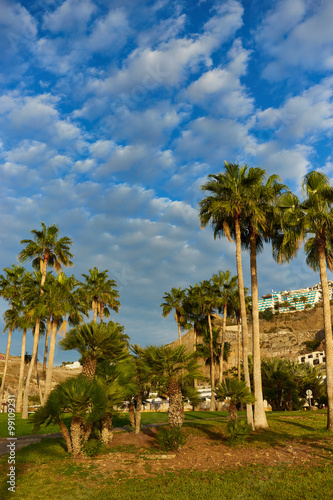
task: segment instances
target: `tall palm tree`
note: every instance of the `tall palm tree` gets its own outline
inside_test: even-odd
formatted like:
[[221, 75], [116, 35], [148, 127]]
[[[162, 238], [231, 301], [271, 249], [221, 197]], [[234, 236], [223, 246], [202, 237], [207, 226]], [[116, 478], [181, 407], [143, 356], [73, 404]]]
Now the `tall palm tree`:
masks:
[[221, 333], [220, 345], [221, 345], [220, 351], [219, 362], [220, 367], [219, 372], [219, 384], [221, 384], [223, 380], [223, 359], [224, 347], [226, 335], [226, 323], [227, 319], [228, 305], [232, 298], [235, 292], [237, 285], [237, 276], [231, 276], [230, 269], [223, 272], [220, 270], [217, 274], [212, 276], [212, 282], [217, 288], [221, 306], [218, 312], [223, 312], [223, 323]]
[[56, 279], [52, 276], [49, 282], [46, 280], [44, 292], [41, 305], [43, 309], [40, 315], [46, 315], [50, 318], [51, 330], [50, 342], [48, 360], [46, 373], [44, 398], [46, 399], [51, 391], [53, 368], [57, 334], [59, 325], [64, 321], [66, 316], [71, 314], [73, 310], [73, 301], [72, 292], [77, 282], [74, 276], [68, 277], [63, 274], [65, 273], [60, 273]]
[[88, 324], [83, 324], [69, 330], [66, 335], [59, 343], [60, 348], [65, 351], [70, 350], [76, 350], [81, 355], [81, 359], [83, 363], [82, 375], [92, 380], [94, 379], [98, 359], [99, 360], [106, 359], [111, 362], [125, 358], [128, 354], [128, 336], [123, 333], [124, 327], [111, 321], [108, 323], [98, 323], [92, 322]]
[[243, 244], [250, 252], [251, 282], [252, 310], [253, 348], [253, 371], [254, 393], [256, 400], [254, 406], [254, 424], [256, 429], [263, 428], [268, 428], [268, 425], [264, 408], [261, 375], [260, 339], [259, 318], [258, 293], [257, 262], [257, 255], [263, 248], [263, 243], [269, 241], [270, 237], [270, 230], [273, 219], [273, 211], [277, 198], [286, 187], [280, 183], [280, 179], [277, 175], [272, 175], [266, 179], [266, 171], [260, 168], [253, 168], [248, 171], [257, 177], [258, 183], [254, 184], [249, 191], [246, 202], [246, 216], [243, 222]]
[[0, 392], [0, 406], [2, 402], [8, 366], [12, 335], [13, 329], [17, 328], [16, 315], [14, 311], [14, 304], [19, 302], [22, 292], [22, 282], [24, 278], [25, 270], [22, 266], [16, 266], [13, 264], [11, 268], [4, 268], [5, 275], [0, 275], [0, 296], [10, 302], [12, 312], [13, 310], [15, 316], [10, 318], [10, 314], [7, 322], [8, 330], [7, 348], [6, 350], [4, 371], [2, 376]]
[[212, 285], [211, 281], [205, 280], [200, 284], [203, 291], [202, 301], [204, 314], [207, 318], [210, 338], [210, 376], [211, 390], [210, 411], [216, 411], [215, 396], [215, 372], [214, 349], [214, 344], [212, 323], [211, 319], [214, 310], [218, 309], [219, 305], [220, 305], [219, 300], [218, 291], [216, 287]]
[[97, 317], [99, 317], [101, 322], [103, 323], [104, 316], [109, 318], [110, 314], [109, 309], [111, 309], [118, 313], [120, 303], [118, 300], [119, 294], [116, 288], [117, 284], [115, 280], [111, 279], [108, 279], [108, 270], [106, 270], [101, 272], [95, 267], [89, 270], [89, 275], [83, 274], [81, 275], [85, 278], [85, 282], [81, 284], [81, 289], [86, 301], [91, 304], [91, 308], [94, 314], [94, 322], [97, 323]]
[[151, 377], [150, 379], [153, 387], [156, 387], [161, 395], [168, 394], [169, 400], [168, 421], [171, 428], [176, 427], [181, 427], [184, 419], [184, 412], [182, 398], [182, 385], [193, 382], [194, 379], [200, 377], [201, 373], [195, 359], [194, 353], [187, 353], [183, 345], [175, 348], [168, 346], [163, 347], [149, 346], [141, 353], [141, 357], [145, 365], [146, 374]]
[[163, 297], [164, 301], [161, 305], [162, 309], [162, 315], [164, 318], [168, 316], [173, 309], [175, 312], [175, 320], [177, 324], [178, 328], [179, 340], [179, 345], [181, 345], [181, 324], [183, 320], [184, 314], [183, 306], [182, 306], [185, 296], [185, 290], [182, 290], [180, 287], [178, 288], [173, 287], [169, 293], [165, 293]]
[[[43, 288], [46, 278], [48, 265], [53, 266], [58, 273], [64, 264], [65, 268], [72, 265], [71, 259], [73, 256], [69, 251], [72, 241], [67, 237], [59, 238], [59, 228], [54, 224], [48, 227], [41, 221], [42, 230], [32, 230], [33, 239], [25, 239], [20, 242], [25, 246], [18, 256], [20, 263], [32, 258], [32, 264], [35, 269], [39, 269], [41, 274], [40, 287], [40, 294], [43, 294]], [[22, 419], [28, 418], [28, 396], [31, 377], [34, 367], [37, 363], [37, 355], [39, 339], [40, 325], [40, 319], [37, 315], [34, 333], [34, 338], [32, 358], [29, 368], [24, 396]]]
[[[250, 377], [248, 363], [248, 332], [244, 288], [244, 284], [241, 255], [242, 237], [242, 220], [247, 214], [247, 199], [250, 193], [251, 188], [258, 185], [260, 178], [254, 169], [247, 170], [247, 166], [240, 166], [236, 164], [230, 164], [226, 162], [224, 172], [217, 174], [210, 174], [206, 183], [201, 186], [202, 191], [211, 193], [199, 203], [200, 207], [200, 218], [201, 226], [205, 227], [210, 223], [214, 231], [214, 238], [218, 237], [225, 236], [232, 242], [231, 234], [235, 234], [236, 250], [236, 259], [240, 301], [243, 338], [243, 352], [244, 374], [246, 383], [250, 390]], [[247, 405], [247, 421], [253, 428], [253, 415], [251, 405]]]
[[303, 178], [303, 187], [304, 201], [301, 203], [297, 196], [291, 193], [284, 194], [280, 197], [278, 205], [279, 211], [279, 224], [276, 229], [275, 237], [273, 243], [273, 254], [278, 262], [287, 262], [296, 256], [298, 250], [304, 240], [306, 240], [304, 249], [307, 256], [306, 261], [311, 268], [320, 273], [323, 301], [323, 314], [326, 348], [326, 377], [328, 400], [328, 409], [327, 426], [328, 430], [333, 431], [333, 347], [329, 290], [327, 278], [327, 267], [333, 272], [333, 244], [332, 240], [333, 228], [333, 189], [326, 174], [316, 171], [311, 171]]

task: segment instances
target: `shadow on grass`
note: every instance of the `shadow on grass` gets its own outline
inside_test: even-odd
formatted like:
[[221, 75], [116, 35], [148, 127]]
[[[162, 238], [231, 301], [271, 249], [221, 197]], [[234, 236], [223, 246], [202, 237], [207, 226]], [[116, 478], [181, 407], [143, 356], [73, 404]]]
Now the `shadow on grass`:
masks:
[[[24, 477], [28, 470], [29, 465], [38, 466], [52, 462], [59, 461], [63, 461], [68, 456], [65, 441], [61, 438], [52, 439], [44, 438], [38, 443], [34, 443], [16, 451], [15, 460], [15, 480], [16, 488], [24, 481]], [[0, 498], [2, 499], [13, 498], [13, 492], [9, 491], [8, 488], [10, 486], [7, 482], [9, 479], [10, 464], [8, 462], [8, 455], [6, 455], [0, 459], [0, 471], [2, 479], [0, 483]]]

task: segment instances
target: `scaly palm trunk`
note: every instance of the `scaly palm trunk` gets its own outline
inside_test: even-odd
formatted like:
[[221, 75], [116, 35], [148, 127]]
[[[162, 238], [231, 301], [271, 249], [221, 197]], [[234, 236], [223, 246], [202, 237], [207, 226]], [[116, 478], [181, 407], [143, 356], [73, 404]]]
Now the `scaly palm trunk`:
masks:
[[181, 389], [177, 380], [178, 379], [172, 379], [169, 384], [168, 389], [169, 402], [168, 419], [169, 424], [171, 428], [177, 427], [181, 427], [183, 423], [184, 417], [184, 411], [182, 401], [182, 396]]
[[260, 344], [259, 311], [258, 300], [257, 268], [256, 253], [257, 253], [256, 244], [256, 236], [252, 233], [250, 237], [250, 256], [251, 278], [252, 310], [253, 343], [253, 369], [254, 395], [256, 399], [254, 406], [254, 425], [256, 429], [268, 428], [268, 425], [264, 407], [262, 387], [261, 367]]
[[[236, 257], [239, 292], [241, 314], [243, 345], [243, 358], [244, 376], [246, 384], [251, 391], [251, 389], [248, 360], [248, 331], [245, 298], [241, 256], [241, 236], [240, 223], [238, 218], [236, 216], [235, 221], [236, 251]], [[252, 405], [246, 405], [247, 423], [254, 429]]]
[[72, 453], [72, 447], [70, 435], [68, 430], [66, 426], [63, 421], [59, 419], [57, 422], [60, 428], [60, 430], [65, 440], [67, 447], [69, 453]]
[[101, 421], [102, 428], [101, 429], [101, 440], [103, 444], [108, 445], [112, 439], [113, 438], [112, 425], [112, 416], [110, 413], [106, 413], [108, 414], [105, 414]]
[[82, 430], [82, 418], [73, 416], [71, 422], [70, 434], [71, 436], [72, 452], [73, 458], [77, 458], [81, 455], [82, 451], [81, 452]]
[[98, 305], [97, 300], [93, 299], [92, 304], [92, 308], [94, 315], [94, 320], [92, 320], [96, 323], [97, 323], [98, 307]]
[[133, 402], [130, 402], [129, 407], [129, 418], [132, 429], [135, 429], [135, 411]]
[[91, 380], [94, 380], [95, 372], [96, 371], [97, 359], [93, 357], [89, 356], [84, 360], [82, 370], [82, 376], [84, 376]]
[[52, 378], [53, 370], [54, 358], [56, 343], [56, 339], [58, 324], [58, 320], [54, 319], [52, 320], [51, 333], [50, 346], [49, 357], [47, 367], [45, 386], [44, 397], [44, 401], [46, 401], [51, 391], [52, 385]]
[[179, 345], [183, 344], [182, 343], [181, 330], [181, 328], [180, 323], [177, 321], [178, 326], [179, 340]]
[[229, 405], [228, 414], [228, 422], [234, 421], [238, 419], [237, 407], [235, 403], [230, 401]]
[[51, 320], [49, 316], [47, 319], [47, 327], [45, 340], [44, 355], [43, 363], [42, 374], [45, 381], [46, 378], [46, 371], [47, 359], [48, 349], [49, 339], [51, 332]]
[[209, 313], [208, 316], [208, 321], [210, 337], [210, 366], [211, 396], [210, 407], [210, 411], [216, 411], [215, 392], [214, 393], [215, 386], [215, 362], [214, 358], [213, 339], [212, 326], [211, 321], [211, 317]]
[[7, 346], [5, 360], [4, 372], [3, 372], [1, 385], [0, 392], [0, 406], [2, 410], [2, 402], [6, 377], [7, 372], [8, 368], [9, 358], [11, 343], [12, 334], [12, 330], [13, 329], [9, 328], [8, 333]]
[[333, 430], [333, 346], [332, 335], [331, 316], [329, 290], [327, 279], [326, 261], [325, 254], [325, 240], [318, 245], [318, 252], [321, 284], [322, 288], [323, 304], [324, 327], [325, 331], [325, 340], [326, 348], [325, 346], [326, 362], [326, 378], [328, 401], [327, 429], [332, 432]]
[[139, 394], [137, 398], [136, 419], [135, 417], [135, 434], [140, 434], [141, 428], [141, 421], [142, 403], [142, 394]]
[[21, 353], [20, 366], [20, 370], [18, 388], [16, 406], [16, 412], [22, 413], [22, 396], [24, 377], [25, 358], [26, 340], [27, 331], [28, 330], [24, 329], [22, 339]]

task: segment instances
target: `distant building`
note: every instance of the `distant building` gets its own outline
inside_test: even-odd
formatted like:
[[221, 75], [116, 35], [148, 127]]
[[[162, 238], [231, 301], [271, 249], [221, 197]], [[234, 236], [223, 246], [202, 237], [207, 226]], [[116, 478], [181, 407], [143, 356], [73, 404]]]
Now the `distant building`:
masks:
[[[272, 292], [272, 294], [265, 294], [259, 301], [259, 312], [265, 311], [266, 309], [270, 309], [284, 313], [292, 311], [300, 311], [305, 309], [314, 307], [316, 303], [320, 302], [322, 299], [321, 283], [304, 289], [276, 292]], [[333, 299], [333, 281], [328, 281], [329, 287], [330, 299]]]
[[70, 364], [65, 365], [66, 368], [69, 369], [77, 369], [81, 368], [82, 365], [81, 365], [79, 361], [77, 361]]
[[307, 363], [313, 366], [315, 366], [326, 362], [325, 352], [323, 351], [315, 351], [311, 353], [298, 356], [298, 363], [301, 364]]

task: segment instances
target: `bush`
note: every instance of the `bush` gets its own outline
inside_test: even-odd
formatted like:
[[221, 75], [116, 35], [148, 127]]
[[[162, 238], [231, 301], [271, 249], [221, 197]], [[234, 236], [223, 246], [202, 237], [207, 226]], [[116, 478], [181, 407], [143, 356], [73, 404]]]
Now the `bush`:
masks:
[[265, 310], [260, 312], [259, 315], [260, 319], [263, 319], [267, 321], [271, 321], [272, 320], [274, 315], [272, 309], [270, 308], [266, 308]]
[[158, 432], [156, 438], [161, 449], [165, 451], [176, 451], [182, 447], [185, 444], [187, 437], [181, 430], [179, 427], [175, 427], [171, 428], [161, 428]]
[[240, 420], [236, 419], [229, 422], [227, 426], [227, 434], [229, 435], [229, 439], [231, 443], [242, 443], [249, 435], [251, 431], [251, 426], [244, 420]]
[[84, 454], [89, 457], [93, 457], [97, 456], [100, 452], [103, 446], [101, 442], [95, 439], [90, 439], [84, 444], [83, 449]]

